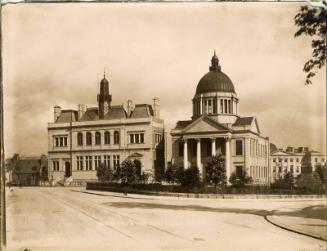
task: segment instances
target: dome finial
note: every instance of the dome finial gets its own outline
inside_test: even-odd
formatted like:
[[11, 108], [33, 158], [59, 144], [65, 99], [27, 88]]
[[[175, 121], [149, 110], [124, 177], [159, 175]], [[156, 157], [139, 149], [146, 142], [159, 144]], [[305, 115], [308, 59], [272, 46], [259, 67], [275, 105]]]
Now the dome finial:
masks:
[[211, 62], [211, 66], [209, 68], [210, 71], [221, 71], [221, 67], [219, 63], [219, 60], [216, 54], [216, 50], [214, 50], [214, 55], [212, 57]]
[[104, 70], [104, 77], [105, 79], [105, 75], [106, 71], [105, 73], [105, 67]]

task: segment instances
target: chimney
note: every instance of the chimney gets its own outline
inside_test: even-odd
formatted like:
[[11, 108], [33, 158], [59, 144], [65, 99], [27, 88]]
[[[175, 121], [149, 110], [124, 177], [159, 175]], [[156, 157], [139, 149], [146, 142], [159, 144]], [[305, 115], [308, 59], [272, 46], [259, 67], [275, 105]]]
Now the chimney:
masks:
[[56, 122], [56, 121], [60, 115], [61, 113], [61, 107], [59, 106], [55, 106], [54, 109], [54, 122]]
[[78, 120], [80, 120], [85, 113], [87, 108], [86, 105], [82, 104], [79, 104], [78, 107]]
[[156, 97], [154, 97], [153, 101], [153, 105], [154, 117], [156, 118], [160, 118], [160, 99]]
[[129, 118], [131, 114], [134, 109], [134, 105], [132, 100], [128, 99], [130, 100], [127, 100], [127, 112]]

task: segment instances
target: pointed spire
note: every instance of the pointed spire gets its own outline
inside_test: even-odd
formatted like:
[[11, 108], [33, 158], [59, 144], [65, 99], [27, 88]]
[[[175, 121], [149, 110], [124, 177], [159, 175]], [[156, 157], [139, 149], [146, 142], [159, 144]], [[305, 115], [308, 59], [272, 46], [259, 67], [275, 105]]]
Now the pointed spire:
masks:
[[214, 55], [216, 58], [216, 50], [214, 48]]
[[106, 75], [105, 69], [104, 67], [104, 80], [105, 78], [105, 73]]

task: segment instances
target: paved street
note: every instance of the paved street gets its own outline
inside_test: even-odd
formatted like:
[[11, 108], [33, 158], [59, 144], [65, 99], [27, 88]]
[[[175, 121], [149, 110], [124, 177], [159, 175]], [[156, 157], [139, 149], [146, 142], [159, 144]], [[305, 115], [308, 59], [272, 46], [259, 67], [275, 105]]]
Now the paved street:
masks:
[[81, 188], [15, 188], [8, 194], [7, 205], [7, 250], [17, 250], [28, 247], [32, 250], [72, 250], [76, 248], [80, 250], [108, 250], [112, 249], [145, 250], [257, 250], [324, 250], [324, 241], [319, 240], [282, 229], [266, 221], [263, 216], [270, 211], [286, 207], [297, 207], [320, 206], [325, 204], [325, 199], [227, 199], [196, 199], [134, 195], [125, 195], [118, 193], [102, 192], [85, 190]]

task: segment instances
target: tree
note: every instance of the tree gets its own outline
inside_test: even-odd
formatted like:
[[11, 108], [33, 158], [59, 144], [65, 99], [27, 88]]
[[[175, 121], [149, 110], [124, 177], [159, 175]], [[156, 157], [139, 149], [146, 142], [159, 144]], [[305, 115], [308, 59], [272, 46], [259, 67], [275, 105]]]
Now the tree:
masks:
[[234, 171], [231, 175], [229, 179], [229, 181], [232, 185], [232, 186], [240, 188], [252, 183], [253, 182], [252, 177], [248, 176], [247, 172], [246, 171], [242, 171], [240, 175], [237, 175]]
[[169, 183], [173, 183], [174, 181], [174, 173], [172, 165], [168, 165], [168, 166], [165, 172], [165, 180]]
[[97, 171], [97, 176], [99, 181], [104, 182], [108, 182], [112, 180], [113, 176], [112, 170], [103, 163], [102, 163], [98, 166]]
[[211, 183], [213, 183], [215, 187], [225, 187], [227, 184], [226, 170], [225, 165], [225, 161], [224, 157], [220, 154], [219, 155], [213, 156], [206, 169], [206, 180]]
[[182, 186], [189, 187], [196, 187], [200, 185], [200, 180], [199, 169], [195, 166], [193, 166], [189, 168], [185, 169], [181, 175], [180, 180]]
[[304, 64], [303, 71], [307, 73], [306, 78], [305, 84], [310, 84], [312, 83], [311, 79], [316, 75], [315, 69], [321, 69], [325, 65], [326, 53], [326, 45], [327, 23], [326, 21], [327, 17], [327, 12], [326, 10], [327, 6], [324, 2], [325, 9], [321, 8], [314, 8], [307, 6], [302, 6], [299, 13], [295, 17], [295, 23], [299, 28], [296, 32], [294, 36], [298, 37], [302, 35], [307, 35], [312, 37], [311, 48], [312, 46], [312, 59], [310, 59]]
[[121, 183], [125, 185], [129, 185], [135, 182], [136, 180], [136, 172], [135, 163], [128, 159], [125, 159], [121, 164], [120, 177]]
[[272, 188], [289, 189], [290, 189], [294, 188], [295, 180], [292, 172], [288, 172], [283, 176], [285, 177], [281, 177], [274, 182], [271, 186], [272, 186]]
[[323, 184], [325, 185], [327, 180], [327, 167], [325, 166], [317, 165], [315, 168], [315, 172], [318, 176], [322, 183]]
[[312, 173], [305, 173], [298, 176], [296, 180], [296, 184], [298, 188], [299, 188], [317, 191], [318, 189], [322, 188], [323, 184], [320, 178], [318, 173], [314, 172]]

